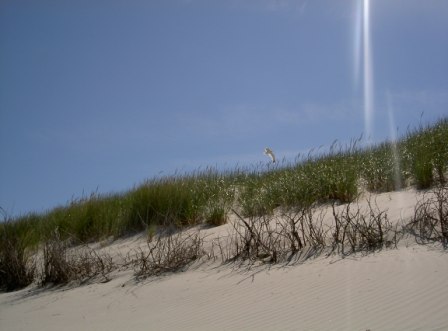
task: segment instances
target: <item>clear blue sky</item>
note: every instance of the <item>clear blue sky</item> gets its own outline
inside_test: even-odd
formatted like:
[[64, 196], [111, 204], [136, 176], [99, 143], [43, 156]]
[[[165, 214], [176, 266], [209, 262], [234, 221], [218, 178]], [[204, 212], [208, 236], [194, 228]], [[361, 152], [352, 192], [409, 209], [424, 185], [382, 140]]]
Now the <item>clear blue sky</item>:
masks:
[[[362, 25], [359, 6], [363, 0], [31, 0], [1, 0], [0, 5], [0, 206], [13, 215], [44, 211], [96, 190], [101, 193], [124, 191], [151, 177], [208, 166], [231, 167], [269, 161], [263, 154], [264, 147], [270, 146], [279, 158], [290, 158], [313, 147], [331, 144], [334, 139], [345, 142], [366, 132], [363, 83]], [[390, 136], [388, 112], [392, 111], [395, 123], [401, 133], [419, 124], [421, 112], [425, 123], [448, 115], [448, 0], [371, 0], [369, 12], [372, 92], [371, 137], [375, 142]]]

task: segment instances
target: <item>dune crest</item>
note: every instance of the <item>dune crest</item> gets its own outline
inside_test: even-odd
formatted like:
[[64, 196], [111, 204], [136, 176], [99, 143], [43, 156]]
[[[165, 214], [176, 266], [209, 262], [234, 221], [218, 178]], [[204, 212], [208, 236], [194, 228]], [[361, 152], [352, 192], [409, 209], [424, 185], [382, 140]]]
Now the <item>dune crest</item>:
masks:
[[[281, 264], [254, 266], [248, 269], [205, 263], [185, 271], [160, 277], [151, 277], [139, 282], [135, 281], [129, 270], [116, 273], [109, 282], [102, 284], [93, 284], [72, 288], [56, 288], [44, 291], [34, 288], [30, 288], [15, 292], [0, 294], [0, 326], [6, 330], [170, 330], [209, 330], [213, 329], [280, 330], [439, 330], [448, 329], [448, 315], [446, 311], [446, 299], [448, 295], [448, 255], [439, 245], [418, 245], [413, 241], [403, 241], [397, 249], [386, 249], [370, 254], [353, 254], [346, 258], [336, 255], [327, 257], [323, 255], [289, 266]], [[411, 217], [420, 194], [413, 190], [376, 195], [376, 201], [382, 209], [388, 210], [389, 218], [395, 222]], [[103, 249], [117, 252], [141, 246], [145, 243], [144, 238], [135, 237], [116, 241]], [[222, 235], [229, 224], [203, 231], [207, 236]]]

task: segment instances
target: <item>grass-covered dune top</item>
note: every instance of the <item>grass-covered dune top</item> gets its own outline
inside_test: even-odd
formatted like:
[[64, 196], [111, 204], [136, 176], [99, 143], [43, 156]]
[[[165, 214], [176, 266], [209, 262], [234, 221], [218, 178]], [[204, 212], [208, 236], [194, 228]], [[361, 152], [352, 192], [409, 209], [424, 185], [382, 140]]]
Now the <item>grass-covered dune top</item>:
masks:
[[355, 140], [347, 146], [333, 144], [329, 151], [312, 153], [303, 157], [298, 157], [294, 163], [284, 163], [273, 167], [257, 166], [250, 168], [220, 171], [210, 168], [192, 173], [148, 180], [141, 185], [123, 193], [106, 195], [93, 194], [89, 197], [75, 200], [65, 206], [59, 207], [42, 214], [31, 214], [7, 221], [0, 224], [0, 250], [13, 238], [25, 247], [31, 248], [45, 241], [56, 228], [62, 237], [88, 242], [112, 236], [116, 238], [143, 230], [152, 231], [158, 226], [182, 227], [200, 224], [218, 225], [225, 223], [230, 209], [235, 208], [243, 216], [271, 214], [276, 207], [292, 208], [331, 201], [349, 202], [354, 200], [363, 189], [372, 192], [390, 191], [413, 185], [420, 189], [426, 189], [438, 183], [445, 183], [448, 163], [448, 117], [433, 124], [410, 130], [396, 142], [387, 141], [367, 147], [362, 147], [359, 141]]

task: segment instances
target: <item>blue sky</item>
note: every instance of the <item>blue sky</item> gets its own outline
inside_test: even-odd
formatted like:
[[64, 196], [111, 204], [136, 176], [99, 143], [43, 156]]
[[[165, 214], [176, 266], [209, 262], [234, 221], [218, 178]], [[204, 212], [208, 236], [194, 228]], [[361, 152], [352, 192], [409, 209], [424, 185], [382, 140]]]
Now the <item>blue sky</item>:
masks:
[[[331, 144], [335, 139], [346, 142], [365, 133], [364, 52], [362, 0], [87, 0], [28, 0], [2, 0], [0, 5], [0, 204], [11, 216], [36, 211], [41, 212], [93, 191], [103, 193], [124, 191], [148, 178], [212, 166], [227, 167], [269, 162], [262, 152], [269, 145], [280, 158], [291, 158], [314, 147]], [[448, 115], [448, 0], [370, 0], [369, 23], [372, 104], [370, 134], [373, 142], [390, 137], [390, 112], [400, 133], [418, 125], [422, 111], [424, 123]]]

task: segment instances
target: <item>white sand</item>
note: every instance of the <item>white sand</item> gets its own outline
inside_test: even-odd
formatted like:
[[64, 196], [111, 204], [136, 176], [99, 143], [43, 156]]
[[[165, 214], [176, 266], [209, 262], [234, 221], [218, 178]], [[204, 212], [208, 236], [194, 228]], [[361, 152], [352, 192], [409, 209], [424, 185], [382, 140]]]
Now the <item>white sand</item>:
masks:
[[[365, 256], [353, 256], [343, 259], [336, 257], [311, 259], [302, 264], [288, 267], [276, 266], [251, 271], [233, 270], [228, 266], [214, 267], [210, 265], [203, 265], [193, 270], [135, 283], [132, 279], [132, 271], [122, 272], [106, 284], [93, 284], [70, 289], [39, 290], [34, 287], [15, 292], [0, 294], [0, 330], [277, 330], [448, 330], [448, 253], [436, 246], [420, 246], [413, 243], [404, 243], [397, 249], [386, 250]], [[416, 193], [411, 190], [397, 193], [379, 195], [377, 200], [382, 208], [388, 208], [390, 217], [411, 216], [416, 199]], [[141, 244], [139, 240], [134, 238], [113, 243], [115, 248]], [[215, 229], [220, 232], [224, 227]]]

